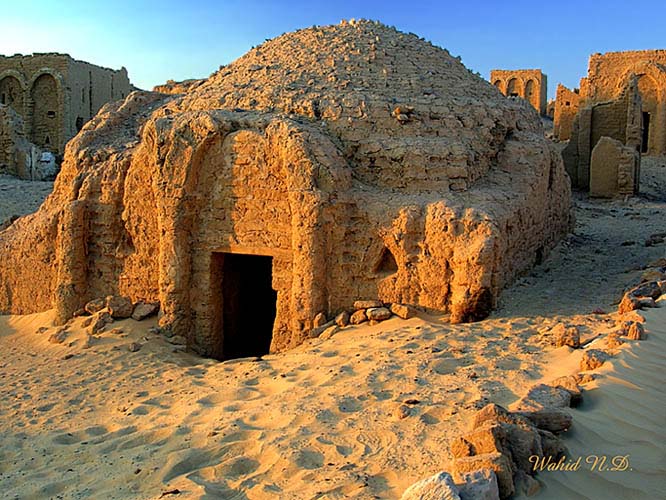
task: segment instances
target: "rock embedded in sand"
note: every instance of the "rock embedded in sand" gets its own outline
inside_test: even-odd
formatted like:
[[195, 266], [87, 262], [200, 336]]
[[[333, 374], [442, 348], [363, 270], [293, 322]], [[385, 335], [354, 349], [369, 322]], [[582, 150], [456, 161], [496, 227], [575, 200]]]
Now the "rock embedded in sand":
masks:
[[137, 321], [141, 321], [157, 313], [159, 309], [159, 304], [154, 302], [144, 302], [142, 301], [137, 303], [134, 307], [131, 317]]
[[132, 301], [128, 297], [120, 296], [108, 296], [106, 299], [106, 306], [111, 316], [115, 319], [123, 319], [128, 318], [132, 315], [134, 308]]
[[105, 310], [101, 310], [93, 315], [90, 319], [90, 326], [91, 324], [90, 333], [93, 335], [95, 335], [103, 330], [107, 325], [112, 323], [113, 319], [109, 313]]
[[51, 343], [59, 344], [63, 342], [66, 339], [69, 332], [64, 328], [58, 328], [55, 333], [54, 333], [49, 337], [48, 341]]
[[609, 333], [606, 338], [606, 344], [607, 348], [612, 349], [618, 348], [619, 347], [624, 343], [623, 341], [617, 333]]
[[350, 320], [350, 316], [348, 312], [344, 311], [340, 313], [335, 317], [335, 322], [338, 326], [342, 328], [347, 326], [349, 324]]
[[580, 370], [583, 371], [593, 370], [603, 365], [606, 361], [610, 359], [610, 355], [603, 351], [596, 349], [592, 349], [585, 351], [581, 359], [580, 364]]
[[376, 300], [358, 300], [353, 303], [353, 308], [358, 311], [358, 310], [383, 307], [384, 305], [382, 301]]
[[531, 497], [537, 494], [541, 489], [541, 485], [538, 480], [535, 479], [524, 471], [520, 470], [517, 471], [514, 479], [516, 491], [520, 494]]
[[106, 307], [106, 299], [100, 298], [89, 301], [85, 304], [84, 309], [88, 314], [94, 314], [100, 311]]
[[319, 328], [323, 326], [327, 323], [327, 319], [325, 314], [321, 312], [314, 317], [313, 322], [313, 324], [312, 322], [314, 328]]
[[363, 309], [355, 311], [351, 316], [350, 319], [350, 324], [354, 325], [358, 325], [368, 320], [366, 313], [367, 312]]
[[140, 350], [142, 346], [140, 343], [136, 342], [129, 343], [127, 347], [130, 352], [136, 352]]
[[581, 388], [578, 385], [577, 379], [575, 375], [567, 375], [556, 378], [550, 381], [548, 385], [561, 388], [569, 392], [571, 398], [570, 402], [571, 406], [576, 406], [582, 401], [583, 397]]
[[394, 314], [402, 319], [408, 319], [416, 316], [416, 310], [408, 305], [393, 303], [390, 307], [390, 311]]
[[580, 348], [580, 334], [578, 328], [575, 326], [567, 326], [561, 323], [560, 323], [550, 331], [555, 337], [555, 346], [557, 347], [568, 346], [575, 349]]
[[568, 412], [561, 408], [549, 407], [531, 411], [520, 411], [519, 414], [529, 419], [536, 428], [554, 433], [566, 431], [570, 428], [573, 422], [573, 417]]
[[337, 324], [335, 325], [330, 326], [323, 331], [319, 337], [320, 339], [325, 340], [329, 339], [339, 331], [340, 328]]
[[628, 329], [626, 337], [632, 340], [644, 340], [646, 337], [645, 330], [642, 324], [638, 322], [632, 322]]
[[394, 413], [395, 416], [399, 419], [403, 419], [408, 417], [411, 416], [412, 412], [412, 408], [411, 407], [404, 404], [400, 404], [396, 409]]
[[402, 495], [401, 500], [461, 500], [456, 486], [451, 475], [446, 472], [441, 472], [430, 477], [417, 482], [411, 485]]
[[569, 407], [571, 402], [571, 393], [565, 389], [544, 384], [538, 384], [529, 389], [528, 393], [516, 403], [516, 410], [523, 411], [535, 411], [544, 408], [554, 407], [556, 408]]
[[496, 473], [491, 469], [480, 469], [478, 470], [461, 474], [459, 483], [457, 484], [461, 500], [499, 500], [499, 488]]
[[489, 469], [493, 471], [497, 478], [500, 498], [505, 499], [514, 494], [515, 490], [511, 462], [507, 456], [500, 453], [489, 453], [487, 454], [458, 458], [453, 461], [453, 476], [457, 483], [462, 483], [466, 474], [474, 472], [478, 470]]
[[369, 320], [374, 321], [383, 321], [390, 318], [392, 314], [390, 310], [384, 307], [378, 307], [376, 308], [368, 308], [366, 311], [366, 315]]

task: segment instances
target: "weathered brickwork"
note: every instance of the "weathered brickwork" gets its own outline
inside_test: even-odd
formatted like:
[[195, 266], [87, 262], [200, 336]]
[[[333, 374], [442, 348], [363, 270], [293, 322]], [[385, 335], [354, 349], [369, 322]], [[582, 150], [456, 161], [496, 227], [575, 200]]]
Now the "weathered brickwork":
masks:
[[559, 140], [570, 140], [574, 118], [579, 111], [580, 97], [579, 89], [571, 90], [561, 84], [558, 84], [554, 109], [554, 137]]
[[[590, 106], [619, 99], [632, 78], [636, 78], [642, 105], [641, 109], [642, 135], [640, 143], [641, 152], [651, 155], [666, 155], [666, 50], [643, 50], [641, 51], [611, 52], [603, 54], [593, 54], [589, 60], [587, 77], [581, 79], [579, 95], [579, 108]], [[570, 136], [571, 113], [564, 110], [566, 101], [573, 103], [572, 93], [565, 88], [561, 94], [558, 86], [558, 93], [555, 116], [555, 137], [566, 141]], [[591, 149], [597, 144], [593, 142]]]
[[547, 76], [539, 69], [531, 69], [527, 70], [491, 70], [490, 80], [505, 96], [516, 96], [521, 97], [528, 101], [541, 115], [546, 115], [547, 97]]
[[62, 154], [66, 143], [94, 116], [105, 103], [124, 98], [133, 90], [125, 68], [114, 70], [75, 60], [66, 54], [46, 53], [29, 55], [0, 56], [0, 103], [10, 106], [21, 116], [24, 126], [23, 135], [39, 147], [57, 154]]

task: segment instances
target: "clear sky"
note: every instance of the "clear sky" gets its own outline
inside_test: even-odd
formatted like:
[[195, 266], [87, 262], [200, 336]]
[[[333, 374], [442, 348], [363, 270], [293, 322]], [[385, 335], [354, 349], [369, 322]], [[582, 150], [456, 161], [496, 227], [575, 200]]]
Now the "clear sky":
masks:
[[316, 25], [335, 24], [342, 19], [365, 18], [381, 21], [406, 32], [413, 32], [461, 57], [466, 66], [488, 78], [490, 69], [516, 69], [541, 68], [548, 76], [548, 96], [552, 98], [558, 82], [577, 88], [579, 79], [586, 74], [588, 55], [597, 52], [659, 48], [666, 48], [666, 0], [628, 1], [513, 0], [500, 2], [463, 0], [450, 1], [370, 0], [363, 1], [171, 0], [85, 0], [0, 0], [0, 54], [43, 52], [65, 52], [78, 59], [113, 68], [127, 67], [132, 83], [146, 89], [170, 79], [178, 80], [205, 77], [267, 39], [295, 29]]

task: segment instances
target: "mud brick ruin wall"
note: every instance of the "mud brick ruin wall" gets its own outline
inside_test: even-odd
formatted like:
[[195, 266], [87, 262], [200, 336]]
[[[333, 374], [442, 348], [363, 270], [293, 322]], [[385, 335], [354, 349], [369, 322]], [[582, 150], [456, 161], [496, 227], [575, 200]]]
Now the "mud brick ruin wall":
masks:
[[[589, 58], [588, 75], [581, 79], [579, 94], [580, 98], [579, 109], [619, 99], [633, 77], [637, 78], [638, 90], [642, 101], [641, 118], [645, 132], [645, 137], [641, 139], [641, 149], [643, 153], [654, 155], [666, 155], [666, 50], [644, 50], [640, 51], [613, 52], [602, 54], [594, 54]], [[568, 89], [558, 87], [558, 94], [555, 118], [555, 136], [562, 140], [568, 140], [567, 131], [569, 127], [570, 113], [565, 111], [565, 101], [573, 102], [572, 95]], [[593, 134], [599, 137], [604, 134]]]
[[[627, 87], [616, 100], [591, 105], [581, 108], [573, 123], [571, 137], [569, 143], [562, 152], [565, 165], [573, 186], [582, 189], [590, 189], [590, 163], [592, 151], [602, 137], [613, 139], [637, 151], [641, 148], [642, 117], [641, 113], [642, 105], [638, 85], [638, 80], [634, 78], [628, 82]], [[638, 171], [635, 178], [639, 177]]]
[[0, 103], [11, 106], [23, 119], [25, 137], [39, 147], [57, 154], [62, 154], [66, 143], [94, 116], [105, 103], [126, 97], [133, 89], [125, 69], [113, 70], [78, 61], [65, 54], [47, 53], [49, 54], [15, 55], [10, 57], [0, 56]]
[[579, 109], [580, 97], [579, 91], [575, 90], [571, 90], [561, 84], [558, 84], [554, 109], [554, 129], [553, 134], [556, 139], [564, 141], [570, 139], [574, 120]]
[[518, 96], [523, 98], [529, 102], [541, 115], [546, 115], [547, 97], [547, 76], [539, 69], [532, 69], [528, 70], [491, 70], [490, 81], [494, 85], [506, 96]]

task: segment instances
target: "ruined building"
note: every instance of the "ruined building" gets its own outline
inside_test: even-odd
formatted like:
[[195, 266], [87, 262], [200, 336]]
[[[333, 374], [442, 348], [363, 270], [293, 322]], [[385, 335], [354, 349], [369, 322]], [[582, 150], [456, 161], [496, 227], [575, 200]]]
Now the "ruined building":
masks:
[[638, 91], [642, 102], [641, 117], [643, 125], [640, 148], [642, 153], [652, 155], [666, 155], [666, 50], [643, 50], [641, 51], [613, 52], [602, 54], [593, 54], [589, 60], [587, 77], [581, 79], [579, 90], [572, 91], [562, 86], [558, 87], [555, 116], [555, 136], [561, 140], [568, 140], [571, 135], [573, 119], [579, 109], [617, 100], [625, 90], [633, 77], [637, 77]]
[[40, 149], [59, 155], [63, 153], [65, 145], [99, 110], [107, 102], [125, 98], [134, 88], [129, 81], [126, 69], [114, 70], [75, 60], [66, 54], [45, 53], [29, 55], [0, 56], [0, 104], [11, 107], [20, 118], [22, 130], [8, 131], [0, 130], [0, 136], [20, 135]]
[[[574, 187], [590, 191], [592, 195], [605, 196], [633, 194], [638, 192], [640, 169], [640, 154], [661, 155], [666, 153], [666, 50], [653, 50], [594, 54], [590, 58], [587, 78], [581, 79], [581, 89], [573, 92], [562, 86], [558, 87], [555, 117], [555, 136], [561, 140], [568, 139], [569, 143], [563, 152], [564, 161]], [[595, 156], [594, 151], [602, 138], [612, 139], [606, 141]]]
[[490, 76], [491, 83], [507, 96], [521, 97], [526, 100], [538, 111], [540, 115], [546, 115], [547, 97], [547, 76], [539, 69], [531, 69], [529, 70], [492, 70]]
[[375, 22], [362, 21], [305, 29], [266, 42], [180, 96], [136, 91], [122, 101], [105, 106], [69, 145], [53, 193], [37, 213], [20, 219], [0, 234], [0, 312], [25, 313], [55, 308], [58, 322], [64, 322], [89, 300], [111, 294], [161, 303], [161, 327], [186, 338], [191, 348], [205, 355], [228, 359], [243, 349], [246, 355], [285, 350], [304, 342], [321, 312], [329, 318], [361, 298], [404, 303], [447, 314], [453, 322], [478, 320], [488, 315], [504, 285], [541, 259], [571, 227], [569, 183], [558, 151], [545, 139], [539, 118], [525, 101], [506, 99], [442, 48]]

